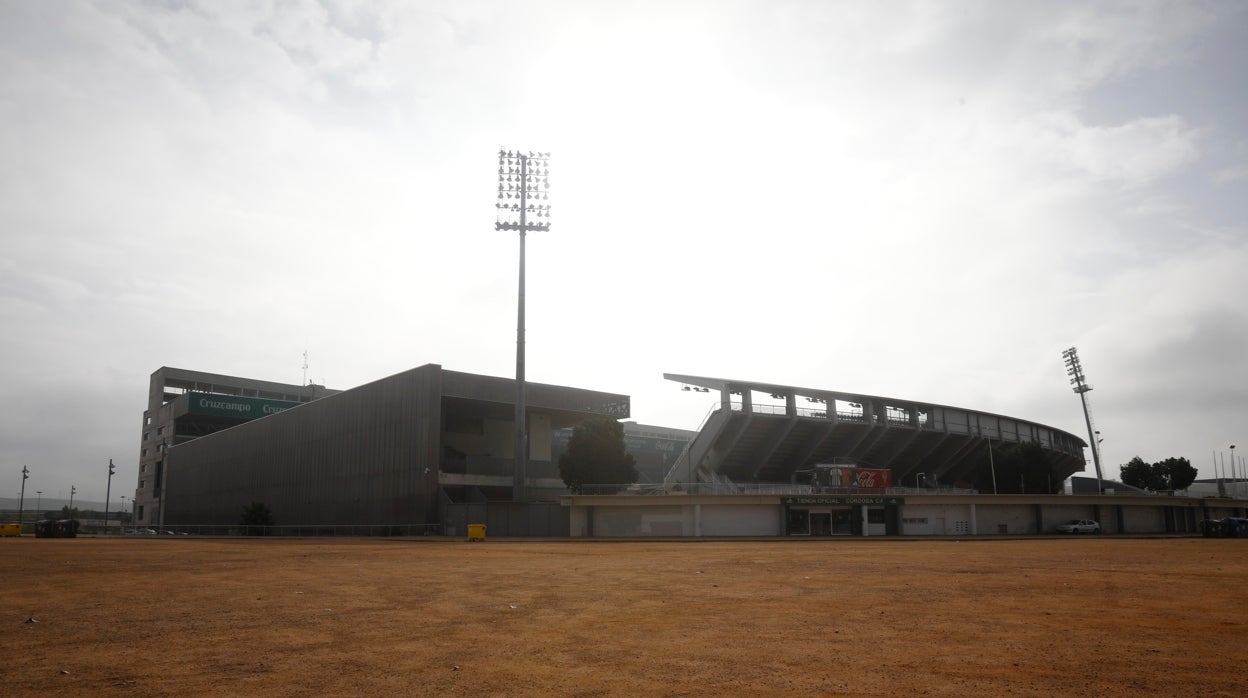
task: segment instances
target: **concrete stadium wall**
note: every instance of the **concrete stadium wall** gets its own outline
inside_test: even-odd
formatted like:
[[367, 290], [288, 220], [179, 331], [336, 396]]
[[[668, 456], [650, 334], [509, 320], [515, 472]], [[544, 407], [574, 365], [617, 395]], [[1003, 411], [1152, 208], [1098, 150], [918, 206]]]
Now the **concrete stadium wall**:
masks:
[[783, 534], [781, 513], [772, 507], [762, 507], [755, 505], [718, 505], [700, 504], [700, 528], [703, 535], [726, 536], [778, 536]]
[[1038, 533], [1036, 518], [1036, 506], [1032, 504], [1018, 504], [1014, 505], [977, 505], [976, 510], [978, 534], [1003, 534], [1010, 535]]
[[[1148, 497], [1036, 495], [1032, 497], [967, 495], [911, 496], [897, 507], [898, 534], [910, 536], [937, 535], [1054, 535], [1056, 526], [1072, 519], [1094, 519], [1101, 523], [1104, 533], [1151, 534], [1198, 534], [1200, 519], [1235, 515], [1242, 510], [1196, 499]], [[569, 509], [569, 535], [574, 537], [665, 536], [725, 537], [730, 536], [785, 536], [784, 510], [781, 496], [727, 495], [685, 497], [641, 496], [570, 496], [563, 497], [563, 505]]]
[[1166, 531], [1164, 510], [1160, 507], [1149, 507], [1129, 506], [1123, 508], [1123, 533], [1162, 533]]
[[[1054, 504], [1042, 507], [1042, 529], [1037, 533], [1055, 533], [1057, 525], [1065, 523], [1071, 520], [1086, 519], [1097, 519], [1094, 506], [1090, 504], [1085, 505], [1075, 504], [1066, 505], [1062, 504]], [[1107, 520], [1101, 522], [1103, 527], [1113, 524], [1112, 517], [1112, 510], [1108, 507], [1102, 507], [1101, 518]]]
[[592, 517], [591, 529], [593, 537], [677, 536], [693, 535], [686, 522], [686, 507], [678, 505], [652, 506], [595, 507], [590, 513]]
[[[959, 503], [933, 503], [929, 504], [907, 504], [900, 507], [901, 535], [967, 535], [971, 534], [973, 518], [970, 505]], [[925, 519], [925, 522], [914, 522], [915, 519]], [[908, 524], [907, 519], [913, 520]]]

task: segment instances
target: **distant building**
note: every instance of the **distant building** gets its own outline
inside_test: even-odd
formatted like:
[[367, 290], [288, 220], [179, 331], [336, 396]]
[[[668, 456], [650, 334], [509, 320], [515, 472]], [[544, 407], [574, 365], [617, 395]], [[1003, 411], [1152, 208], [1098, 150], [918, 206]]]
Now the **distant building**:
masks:
[[163, 367], [153, 372], [150, 378], [148, 404], [142, 418], [138, 475], [134, 497], [134, 521], [137, 526], [150, 527], [161, 525], [168, 449], [197, 438], [288, 409], [313, 400], [340, 392], [312, 384], [301, 386], [177, 368]]

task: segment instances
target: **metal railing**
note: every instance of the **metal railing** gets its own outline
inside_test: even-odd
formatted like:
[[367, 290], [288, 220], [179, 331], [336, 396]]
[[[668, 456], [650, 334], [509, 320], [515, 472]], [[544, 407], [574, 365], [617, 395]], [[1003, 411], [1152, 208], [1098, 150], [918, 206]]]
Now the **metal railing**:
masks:
[[698, 482], [694, 483], [646, 483], [603, 485], [584, 485], [572, 494], [587, 495], [662, 496], [667, 495], [832, 495], [860, 496], [903, 495], [955, 495], [980, 494], [976, 489], [949, 487], [914, 488], [906, 487], [872, 488], [844, 487], [816, 487], [811, 485], [779, 483], [718, 483]]
[[170, 538], [184, 536], [258, 536], [283, 537], [405, 537], [441, 535], [441, 524], [348, 525], [310, 525], [297, 525], [246, 526], [242, 525], [185, 525], [167, 526], [163, 529], [143, 528], [128, 528], [121, 532], [109, 531], [108, 536], [120, 535], [126, 537]]

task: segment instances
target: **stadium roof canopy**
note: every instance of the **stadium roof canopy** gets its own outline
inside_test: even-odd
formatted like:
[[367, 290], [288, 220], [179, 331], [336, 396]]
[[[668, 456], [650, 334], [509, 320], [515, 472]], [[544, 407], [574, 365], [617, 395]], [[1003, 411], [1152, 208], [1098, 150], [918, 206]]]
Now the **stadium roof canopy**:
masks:
[[667, 481], [730, 479], [735, 482], [793, 482], [797, 472], [822, 463], [842, 462], [892, 469], [895, 483], [904, 483], [921, 473], [943, 484], [971, 480], [988, 443], [998, 446], [1035, 441], [1045, 450], [1054, 484], [1083, 469], [1085, 442], [1073, 434], [1037, 423], [1001, 415], [918, 401], [839, 391], [666, 373], [665, 379], [682, 383], [686, 389], [719, 393], [719, 405], [708, 417], [687, 451], [668, 473]]

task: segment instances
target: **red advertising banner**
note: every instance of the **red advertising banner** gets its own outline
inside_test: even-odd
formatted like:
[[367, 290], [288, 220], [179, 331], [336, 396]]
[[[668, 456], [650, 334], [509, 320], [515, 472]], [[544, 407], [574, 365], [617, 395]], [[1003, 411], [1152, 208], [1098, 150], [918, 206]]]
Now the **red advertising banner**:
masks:
[[841, 467], [829, 467], [822, 471], [827, 474], [820, 477], [819, 482], [825, 486], [838, 489], [854, 489], [868, 491], [881, 491], [893, 486], [893, 475], [891, 470], [886, 468], [869, 468]]

